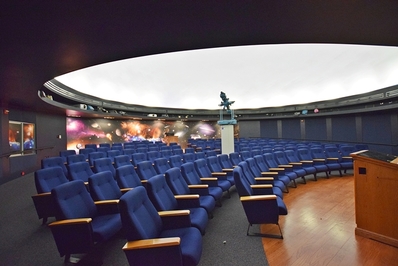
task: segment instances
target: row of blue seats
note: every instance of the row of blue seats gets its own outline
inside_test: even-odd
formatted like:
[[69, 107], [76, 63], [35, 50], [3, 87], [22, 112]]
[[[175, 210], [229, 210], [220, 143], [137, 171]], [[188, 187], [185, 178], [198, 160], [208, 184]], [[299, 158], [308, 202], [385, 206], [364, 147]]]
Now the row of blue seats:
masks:
[[[181, 188], [181, 184], [183, 184], [185, 179], [181, 178], [184, 172], [184, 176], [191, 178], [187, 180], [197, 179], [196, 182], [202, 182], [198, 176], [191, 176], [197, 171], [193, 171], [192, 163], [184, 165], [181, 170], [178, 168], [172, 168], [168, 170], [165, 174], [167, 180], [175, 180], [176, 185], [173, 189], [175, 193], [184, 194], [188, 193], [187, 189], [189, 189], [188, 185], [182, 186], [185, 188]], [[58, 226], [58, 222], [54, 222], [56, 223], [49, 224], [53, 231], [55, 241], [56, 239], [57, 246], [61, 256], [65, 255], [67, 259], [67, 257], [73, 252], [70, 250], [74, 243], [70, 243], [71, 236], [70, 233], [71, 232], [65, 233], [63, 228]], [[89, 180], [89, 191], [91, 192], [96, 190], [96, 187], [111, 187], [108, 185], [113, 183], [114, 188], [116, 183], [110, 171], [104, 171], [92, 175]], [[131, 165], [128, 165], [117, 168], [118, 176], [122, 176], [126, 177], [129, 176], [129, 187], [138, 187], [142, 185], [136, 175], [134, 175], [135, 171], [134, 167]], [[154, 191], [158, 192], [160, 186], [164, 188], [164, 175], [158, 175], [152, 176], [147, 180], [145, 187], [157, 187]], [[57, 170], [58, 174], [61, 175], [63, 174], [62, 169], [58, 167], [48, 168], [37, 171], [35, 175], [35, 179], [39, 180], [41, 175], [46, 175], [45, 173], [53, 170]], [[103, 196], [105, 195], [105, 199], [110, 199], [106, 197], [107, 194], [109, 197], [109, 193], [96, 193], [91, 196], [95, 201], [100, 199], [99, 195]], [[141, 169], [141, 165], [152, 166], [152, 164], [148, 161], [144, 162], [141, 162], [138, 167], [137, 170]], [[204, 204], [200, 205], [210, 212], [214, 206], [207, 208], [208, 204]], [[202, 224], [196, 225], [203, 234], [204, 230], [203, 222]], [[155, 204], [166, 204], [167, 201], [163, 198]], [[215, 202], [216, 197], [214, 193], [207, 195], [214, 199], [210, 202]], [[222, 196], [222, 189], [216, 186], [212, 186], [213, 192], [217, 188], [221, 193]], [[54, 191], [60, 190], [61, 184], [52, 189]], [[198, 187], [190, 187], [196, 190], [203, 188], [203, 184]], [[131, 185], [131, 181], [135, 179], [137, 181], [135, 185]], [[71, 181], [65, 183], [83, 182], [81, 181]], [[111, 198], [117, 197], [120, 193], [118, 194], [114, 194]], [[129, 258], [128, 254], [128, 247], [126, 250], [126, 254]], [[53, 177], [56, 175], [52, 174], [48, 175]], [[186, 206], [186, 200], [184, 200], [184, 206]], [[192, 225], [194, 225], [194, 219], [192, 219]], [[71, 218], [79, 218], [77, 217], [68, 217]], [[79, 193], [83, 193], [81, 189]], [[124, 171], [124, 174], [119, 174]], [[94, 182], [95, 178], [98, 180]], [[61, 236], [65, 239], [63, 241]], [[137, 262], [136, 258], [133, 259]], [[130, 174], [126, 174], [127, 171]], [[68, 211], [68, 214], [72, 213]], [[216, 181], [214, 180], [208, 180], [211, 181]], [[61, 215], [60, 217], [65, 218]], [[94, 226], [94, 223], [91, 225]], [[150, 174], [153, 175], [154, 173]]]

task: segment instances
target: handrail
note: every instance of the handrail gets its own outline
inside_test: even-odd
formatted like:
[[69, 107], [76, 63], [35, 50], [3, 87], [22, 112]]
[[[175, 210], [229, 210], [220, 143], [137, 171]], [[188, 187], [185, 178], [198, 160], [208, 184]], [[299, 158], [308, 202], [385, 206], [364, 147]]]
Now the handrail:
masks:
[[[14, 151], [12, 152], [4, 153], [0, 155], [0, 158], [6, 157], [10, 157], [12, 155], [16, 155], [24, 153], [20, 151]], [[29, 149], [23, 151], [29, 152], [27, 151], [39, 151], [48, 149], [52, 149], [56, 146], [50, 146], [46, 147], [39, 148], [33, 149]]]

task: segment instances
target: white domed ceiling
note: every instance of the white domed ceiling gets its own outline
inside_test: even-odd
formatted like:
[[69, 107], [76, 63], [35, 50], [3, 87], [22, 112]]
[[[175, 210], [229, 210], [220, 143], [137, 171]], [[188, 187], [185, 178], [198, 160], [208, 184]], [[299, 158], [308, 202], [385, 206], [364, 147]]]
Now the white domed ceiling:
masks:
[[80, 92], [107, 100], [154, 107], [193, 109], [218, 109], [221, 101], [219, 96], [221, 91], [225, 92], [230, 100], [236, 101], [231, 108], [240, 109], [270, 107], [298, 104], [327, 100], [364, 93], [398, 84], [398, 47], [334, 44], [279, 44], [272, 45], [237, 46], [233, 47], [193, 50], [139, 57], [98, 65], [72, 72], [54, 78], [60, 82]]

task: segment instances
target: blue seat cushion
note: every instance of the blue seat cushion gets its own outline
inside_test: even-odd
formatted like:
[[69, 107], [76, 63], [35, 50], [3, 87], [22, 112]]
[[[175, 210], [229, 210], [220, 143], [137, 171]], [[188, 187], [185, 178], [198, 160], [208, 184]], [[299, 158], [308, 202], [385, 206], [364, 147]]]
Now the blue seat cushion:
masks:
[[121, 221], [119, 212], [118, 214], [113, 214], [97, 216], [98, 217], [93, 218], [92, 222], [93, 234], [93, 240], [96, 242], [100, 242], [106, 240], [110, 238], [118, 232], [122, 227]]
[[159, 237], [180, 237], [180, 245], [183, 261], [183, 265], [197, 265], [200, 259], [202, 251], [202, 236], [200, 232], [197, 228], [193, 227], [189, 227], [187, 228], [183, 228], [167, 230], [163, 231]]

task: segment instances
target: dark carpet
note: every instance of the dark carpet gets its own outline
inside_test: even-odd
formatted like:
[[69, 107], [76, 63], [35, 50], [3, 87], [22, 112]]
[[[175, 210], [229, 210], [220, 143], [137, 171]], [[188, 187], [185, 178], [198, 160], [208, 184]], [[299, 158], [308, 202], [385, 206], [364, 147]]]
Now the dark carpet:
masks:
[[[31, 196], [36, 194], [32, 173], [22, 177], [4, 184], [0, 186], [0, 265], [64, 265], [63, 260], [59, 255], [50, 230], [46, 225], [43, 226], [37, 216]], [[260, 237], [246, 237], [247, 221], [236, 191], [232, 191], [230, 199], [224, 198], [221, 207], [216, 207], [214, 218], [210, 220], [203, 239], [203, 250], [200, 265], [268, 265], [263, 249]], [[102, 245], [98, 245], [88, 254], [81, 256], [81, 260], [76, 265], [129, 265], [121, 248], [126, 242], [121, 233]], [[48, 222], [55, 221], [51, 217]], [[258, 226], [252, 230], [260, 230]]]

